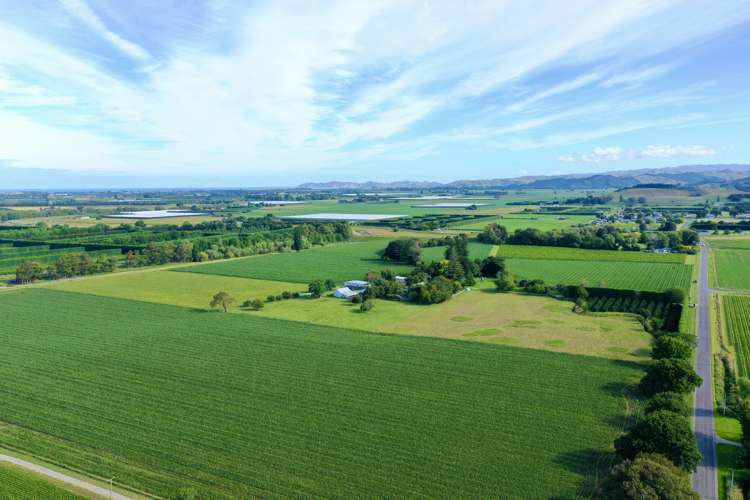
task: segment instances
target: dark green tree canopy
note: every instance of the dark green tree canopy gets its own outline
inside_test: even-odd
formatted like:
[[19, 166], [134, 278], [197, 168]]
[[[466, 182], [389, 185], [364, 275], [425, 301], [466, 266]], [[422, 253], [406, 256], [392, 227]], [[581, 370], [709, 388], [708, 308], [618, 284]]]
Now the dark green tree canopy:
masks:
[[687, 417], [691, 414], [691, 409], [686, 400], [686, 395], [673, 392], [662, 392], [655, 395], [645, 403], [645, 413], [651, 413], [662, 410], [670, 411]]
[[615, 440], [615, 448], [619, 456], [625, 459], [632, 459], [641, 453], [659, 453], [671, 460], [674, 464], [688, 472], [694, 472], [701, 458], [689, 420], [685, 417], [669, 411], [660, 410], [646, 415], [627, 433]]
[[682, 359], [687, 359], [691, 357], [693, 352], [693, 345], [685, 339], [681, 337], [668, 335], [662, 335], [655, 338], [653, 342], [652, 359], [665, 359], [669, 358]]
[[640, 380], [640, 387], [643, 393], [649, 397], [657, 393], [664, 392], [670, 392], [687, 393], [692, 391], [699, 386], [702, 381], [701, 377], [696, 373], [690, 361], [683, 359], [658, 359], [649, 366], [644, 377]]
[[677, 467], [662, 455], [651, 453], [638, 454], [633, 460], [626, 460], [614, 467], [600, 490], [600, 498], [621, 500], [696, 500], [700, 497], [692, 488], [689, 475]]

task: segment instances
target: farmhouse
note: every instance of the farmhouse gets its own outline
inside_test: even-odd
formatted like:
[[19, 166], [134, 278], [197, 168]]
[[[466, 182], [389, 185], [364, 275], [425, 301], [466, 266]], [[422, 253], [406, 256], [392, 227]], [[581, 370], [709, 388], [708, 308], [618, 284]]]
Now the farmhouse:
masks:
[[352, 290], [361, 290], [366, 289], [369, 285], [370, 284], [366, 281], [360, 280], [349, 280], [344, 283], [345, 287], [348, 288]]
[[335, 290], [334, 296], [338, 298], [343, 298], [350, 299], [355, 296], [360, 294], [363, 290], [353, 290], [348, 287], [342, 287]]

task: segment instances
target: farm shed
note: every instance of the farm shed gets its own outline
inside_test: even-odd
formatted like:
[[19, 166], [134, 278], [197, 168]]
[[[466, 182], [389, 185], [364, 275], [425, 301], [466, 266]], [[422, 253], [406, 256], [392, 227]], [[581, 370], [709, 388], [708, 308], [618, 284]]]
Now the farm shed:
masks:
[[334, 296], [338, 298], [345, 298], [349, 299], [361, 293], [361, 290], [356, 290], [358, 291], [353, 290], [348, 287], [343, 287], [335, 290]]
[[359, 290], [367, 288], [370, 284], [366, 281], [360, 280], [349, 280], [344, 283], [345, 287], [354, 290]]

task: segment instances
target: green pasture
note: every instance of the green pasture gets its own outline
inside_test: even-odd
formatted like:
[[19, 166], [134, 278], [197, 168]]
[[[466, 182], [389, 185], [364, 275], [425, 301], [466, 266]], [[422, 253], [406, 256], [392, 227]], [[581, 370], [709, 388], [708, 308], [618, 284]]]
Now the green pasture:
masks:
[[642, 369], [633, 363], [471, 342], [372, 334], [239, 314], [228, 314], [59, 291], [33, 288], [0, 294], [0, 337], [3, 347], [0, 381], [2, 395], [0, 443], [102, 477], [116, 477], [118, 482], [167, 498], [186, 485], [197, 488], [200, 498], [368, 496], [374, 491], [384, 497], [486, 498], [490, 497], [565, 498], [592, 494], [589, 481], [607, 469], [612, 441], [622, 428], [624, 387], [638, 381]]
[[353, 279], [362, 279], [368, 271], [377, 271], [388, 268], [396, 272], [409, 273], [413, 267], [382, 260], [378, 253], [386, 248], [388, 241], [381, 239], [363, 240], [300, 251], [256, 256], [185, 267], [174, 270], [176, 271], [201, 273], [289, 282], [308, 283], [316, 279], [332, 279], [338, 283]]

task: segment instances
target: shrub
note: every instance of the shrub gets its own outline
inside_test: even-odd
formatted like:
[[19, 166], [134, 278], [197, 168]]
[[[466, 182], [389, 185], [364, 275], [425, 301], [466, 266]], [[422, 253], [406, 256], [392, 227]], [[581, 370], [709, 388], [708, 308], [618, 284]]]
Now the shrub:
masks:
[[390, 241], [384, 252], [384, 257], [390, 260], [401, 262], [412, 265], [415, 265], [419, 263], [421, 256], [421, 250], [418, 239], [413, 238], [408, 239], [401, 239]]
[[625, 460], [613, 468], [601, 488], [599, 498], [624, 500], [629, 499], [635, 500], [650, 499], [696, 500], [700, 497], [692, 488], [689, 475], [678, 468], [664, 456], [656, 453], [644, 453], [638, 455], [632, 460]]
[[361, 303], [359, 310], [363, 313], [370, 311], [374, 306], [374, 301], [370, 299], [367, 299]]
[[495, 256], [491, 256], [482, 260], [480, 264], [480, 276], [494, 278], [505, 273], [505, 264], [504, 259]]
[[515, 287], [515, 282], [512, 276], [508, 274], [506, 274], [494, 281], [497, 292], [505, 292], [512, 291]]
[[647, 368], [646, 373], [640, 382], [640, 387], [643, 393], [649, 397], [661, 392], [668, 392], [687, 393], [692, 391], [699, 386], [702, 381], [701, 377], [695, 372], [690, 361], [682, 359], [660, 359], [655, 361]]
[[283, 296], [280, 294], [275, 296], [276, 301], [280, 301], [283, 300]]
[[288, 299], [292, 298], [292, 293], [288, 291], [284, 291], [283, 293], [282, 291], [282, 298], [284, 299]]
[[691, 410], [683, 394], [672, 392], [662, 392], [654, 395], [651, 399], [646, 402], [645, 409], [645, 414], [653, 413], [657, 411], [668, 411], [682, 415], [686, 417], [690, 415]]
[[276, 299], [277, 298], [273, 295], [268, 295], [266, 299], [267, 302], [274, 302]]
[[679, 304], [683, 303], [685, 299], [685, 295], [683, 291], [679, 289], [669, 289], [664, 292], [665, 296], [670, 303], [679, 303]]
[[687, 359], [692, 356], [693, 346], [683, 338], [669, 335], [660, 335], [654, 339], [653, 343], [652, 354], [652, 359], [664, 359], [668, 358]]
[[264, 308], [264, 303], [259, 299], [255, 299], [251, 301], [250, 302], [250, 308], [255, 311], [258, 311]]
[[627, 433], [615, 440], [615, 448], [619, 456], [625, 459], [632, 459], [641, 453], [661, 453], [679, 467], [689, 472], [695, 471], [701, 457], [689, 420], [681, 415], [668, 411], [661, 410], [646, 415]]

